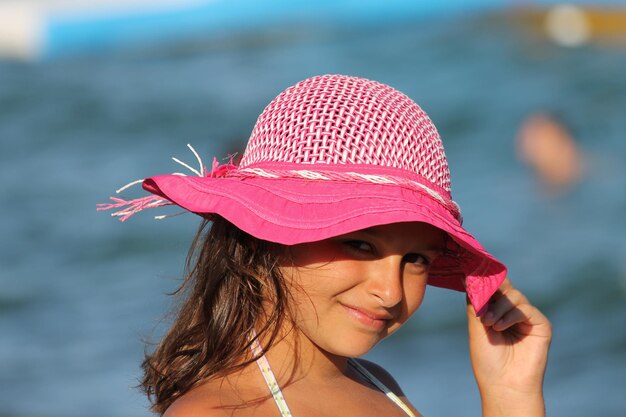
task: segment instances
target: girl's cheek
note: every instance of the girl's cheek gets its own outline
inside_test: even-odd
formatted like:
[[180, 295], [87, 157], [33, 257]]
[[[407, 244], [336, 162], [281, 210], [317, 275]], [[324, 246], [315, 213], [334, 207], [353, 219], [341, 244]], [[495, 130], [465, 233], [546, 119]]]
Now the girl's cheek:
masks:
[[411, 296], [406, 299], [407, 312], [406, 310], [406, 319], [410, 318], [419, 308], [423, 301], [425, 293], [425, 286], [419, 287], [414, 289]]

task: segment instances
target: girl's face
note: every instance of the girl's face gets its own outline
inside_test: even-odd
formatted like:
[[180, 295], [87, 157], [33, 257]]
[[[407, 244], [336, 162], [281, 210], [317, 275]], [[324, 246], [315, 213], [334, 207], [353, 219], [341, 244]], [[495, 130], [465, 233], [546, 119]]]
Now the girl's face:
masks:
[[366, 353], [381, 340], [397, 330], [420, 306], [425, 292], [429, 266], [445, 247], [445, 233], [429, 224], [414, 222], [378, 226], [317, 242], [295, 245], [290, 247], [293, 265], [280, 267], [289, 284], [292, 294], [296, 326], [301, 333], [319, 348], [331, 354], [348, 357], [359, 356]]

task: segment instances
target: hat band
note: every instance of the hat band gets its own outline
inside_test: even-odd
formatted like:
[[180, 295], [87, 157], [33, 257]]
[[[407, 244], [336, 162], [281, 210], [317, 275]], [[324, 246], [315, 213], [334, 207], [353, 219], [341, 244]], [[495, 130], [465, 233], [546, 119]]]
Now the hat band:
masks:
[[[244, 167], [238, 167], [232, 162], [233, 156], [228, 164], [219, 164], [215, 157], [210, 171], [206, 170], [203, 162], [198, 154], [190, 144], [186, 145], [192, 152], [198, 161], [199, 169], [194, 168], [176, 158], [171, 158], [177, 163], [187, 168], [196, 175], [200, 177], [232, 177], [249, 178], [260, 177], [272, 179], [283, 179], [287, 178], [320, 181], [338, 181], [398, 186], [423, 193], [445, 207], [461, 225], [463, 221], [459, 205], [450, 198], [446, 198], [437, 191], [418, 181], [394, 175], [384, 174], [369, 174], [350, 171], [318, 170], [286, 169], [274, 168], [277, 163], [270, 163], [271, 167]], [[113, 203], [105, 204], [98, 204], [98, 210], [121, 209], [111, 214], [124, 221], [138, 212], [148, 208], [177, 204], [156, 195], [152, 195], [132, 200], [126, 200], [111, 196]], [[141, 179], [130, 183], [115, 191], [119, 193], [132, 186], [145, 181]], [[156, 220], [172, 216], [171, 215], [155, 216]], [[173, 173], [172, 175], [187, 176], [183, 173]], [[384, 168], [378, 167], [377, 171]]]
[[459, 205], [452, 200], [444, 197], [438, 192], [420, 182], [400, 177], [390, 175], [368, 174], [353, 172], [347, 172], [323, 170], [286, 170], [269, 168], [248, 167], [250, 168], [237, 168], [227, 171], [226, 176], [231, 177], [261, 177], [273, 179], [282, 179], [287, 178], [320, 181], [326, 181], [365, 182], [384, 185], [394, 185], [425, 193], [448, 209], [454, 217], [462, 225], [462, 217]]

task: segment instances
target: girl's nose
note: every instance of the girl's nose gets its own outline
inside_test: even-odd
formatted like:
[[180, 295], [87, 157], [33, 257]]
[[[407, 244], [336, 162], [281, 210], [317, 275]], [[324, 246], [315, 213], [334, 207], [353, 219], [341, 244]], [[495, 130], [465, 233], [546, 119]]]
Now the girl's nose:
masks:
[[373, 261], [368, 269], [368, 273], [366, 285], [369, 293], [376, 298], [382, 307], [389, 308], [394, 307], [402, 301], [403, 297], [402, 262], [402, 257], [398, 256], [389, 256], [384, 258]]

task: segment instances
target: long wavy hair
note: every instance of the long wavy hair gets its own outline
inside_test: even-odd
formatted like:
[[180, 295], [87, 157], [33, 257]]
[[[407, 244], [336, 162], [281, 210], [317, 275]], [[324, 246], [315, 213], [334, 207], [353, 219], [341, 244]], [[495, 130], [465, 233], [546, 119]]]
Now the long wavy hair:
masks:
[[266, 341], [263, 348], [268, 349], [275, 340], [286, 317], [288, 292], [287, 287], [278, 267], [280, 257], [283, 253], [281, 245], [256, 239], [219, 216], [215, 216], [203, 222], [191, 246], [187, 259], [187, 271], [183, 282], [174, 294], [183, 297], [174, 322], [152, 353], [147, 353], [142, 364], [144, 375], [140, 385], [152, 403], [152, 411], [161, 414], [177, 399], [199, 383], [215, 377], [225, 376], [250, 364], [255, 358], [250, 356], [251, 335], [256, 331], [258, 339]]

